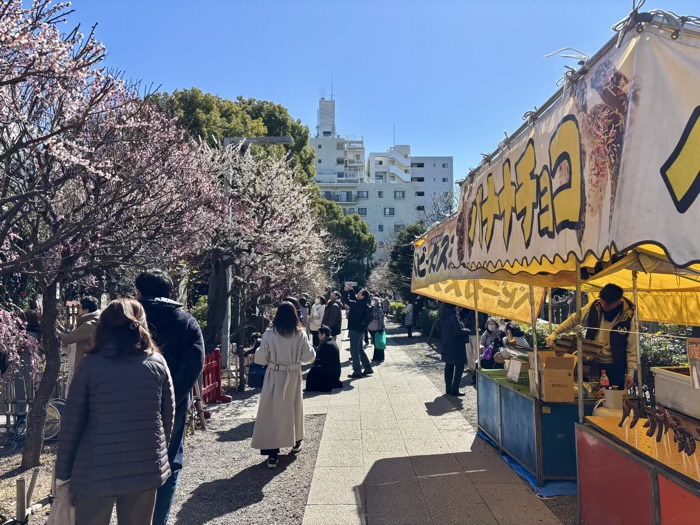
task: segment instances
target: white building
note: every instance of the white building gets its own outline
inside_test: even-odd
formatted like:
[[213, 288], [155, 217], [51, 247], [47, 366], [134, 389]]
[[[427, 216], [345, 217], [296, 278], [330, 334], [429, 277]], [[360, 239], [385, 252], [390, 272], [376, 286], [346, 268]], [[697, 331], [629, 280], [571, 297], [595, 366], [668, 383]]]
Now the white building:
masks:
[[366, 170], [364, 140], [337, 135], [335, 119], [335, 101], [322, 99], [319, 106], [317, 134], [310, 142], [317, 154], [317, 182], [324, 198], [335, 201], [342, 206], [346, 215], [358, 213], [368, 225], [370, 232], [376, 236], [379, 243], [378, 258], [384, 257], [384, 248], [390, 244], [396, 234], [407, 226], [418, 221], [424, 209], [431, 205], [434, 194], [451, 191], [453, 186], [453, 157], [412, 157], [409, 145], [394, 146], [384, 153], [371, 153]]

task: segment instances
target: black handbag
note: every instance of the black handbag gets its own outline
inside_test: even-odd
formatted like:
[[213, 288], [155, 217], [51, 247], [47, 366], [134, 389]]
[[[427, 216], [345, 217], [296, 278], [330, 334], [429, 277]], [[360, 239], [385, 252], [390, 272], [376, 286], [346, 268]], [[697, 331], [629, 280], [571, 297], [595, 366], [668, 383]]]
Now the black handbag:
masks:
[[250, 388], [262, 389], [267, 366], [265, 366], [254, 363], [249, 365], [248, 381], [247, 382]]

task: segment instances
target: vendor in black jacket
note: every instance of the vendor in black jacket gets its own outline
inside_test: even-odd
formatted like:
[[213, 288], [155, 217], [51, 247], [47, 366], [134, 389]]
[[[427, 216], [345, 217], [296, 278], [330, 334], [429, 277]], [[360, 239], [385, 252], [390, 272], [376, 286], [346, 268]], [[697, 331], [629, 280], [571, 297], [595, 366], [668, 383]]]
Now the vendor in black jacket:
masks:
[[335, 388], [342, 388], [342, 382], [340, 381], [341, 369], [339, 349], [332, 337], [330, 327], [323, 325], [319, 330], [319, 345], [316, 352], [316, 357], [312, 367], [307, 376], [306, 383], [306, 392], [329, 392]]
[[442, 360], [445, 364], [445, 374], [446, 394], [454, 396], [465, 396], [459, 390], [460, 383], [464, 372], [465, 366], [467, 362], [466, 344], [471, 331], [463, 327], [458, 318], [455, 306], [450, 304], [444, 304], [440, 319], [441, 340], [440, 345], [440, 351]]
[[349, 311], [347, 316], [353, 369], [353, 374], [349, 376], [352, 378], [360, 378], [373, 373], [370, 361], [363, 347], [363, 336], [370, 322], [371, 312], [369, 301], [370, 297], [368, 291], [363, 289], [356, 296], [351, 285], [345, 289], [344, 302], [349, 305]]
[[192, 315], [185, 311], [182, 305], [169, 298], [173, 288], [172, 280], [166, 272], [157, 270], [142, 273], [136, 278], [137, 298], [143, 305], [150, 331], [168, 366], [172, 379], [175, 394], [176, 406], [174, 425], [168, 451], [168, 455], [172, 474], [158, 490], [153, 525], [163, 525], [167, 523], [171, 506], [175, 496], [184, 459], [184, 437], [187, 413], [192, 401], [191, 392], [202, 371], [205, 358], [203, 337], [199, 325]]

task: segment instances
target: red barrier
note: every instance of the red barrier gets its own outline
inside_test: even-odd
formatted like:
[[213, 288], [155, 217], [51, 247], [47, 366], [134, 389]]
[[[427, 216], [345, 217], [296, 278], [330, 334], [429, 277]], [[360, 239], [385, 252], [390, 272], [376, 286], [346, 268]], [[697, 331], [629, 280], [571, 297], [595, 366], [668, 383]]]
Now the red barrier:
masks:
[[220, 402], [227, 403], [232, 401], [232, 396], [222, 395], [222, 363], [220, 350], [217, 349], [206, 357], [202, 374], [203, 376], [203, 387], [202, 396], [204, 403], [208, 404]]

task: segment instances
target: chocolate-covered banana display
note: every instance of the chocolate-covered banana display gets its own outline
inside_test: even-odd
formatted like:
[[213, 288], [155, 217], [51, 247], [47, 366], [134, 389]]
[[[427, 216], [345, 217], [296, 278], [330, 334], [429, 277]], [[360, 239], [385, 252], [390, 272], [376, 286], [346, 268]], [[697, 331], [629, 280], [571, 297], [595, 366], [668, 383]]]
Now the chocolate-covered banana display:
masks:
[[[648, 419], [647, 421], [649, 428], [646, 433], [646, 437], [651, 437], [655, 435], [658, 427], [658, 420], [656, 415], [652, 412], [647, 412]], [[645, 423], [645, 427], [647, 426]]]
[[622, 410], [623, 412], [621, 421], [619, 423], [619, 427], [622, 428], [625, 424], [630, 415], [631, 409], [631, 408], [627, 400], [625, 400], [624, 402], [623, 400], [623, 405]]
[[638, 423], [641, 416], [641, 412], [645, 411], [642, 404], [640, 409], [640, 404], [635, 402], [636, 403], [630, 403], [633, 415], [632, 421], [630, 427], [632, 429], [634, 429]]

